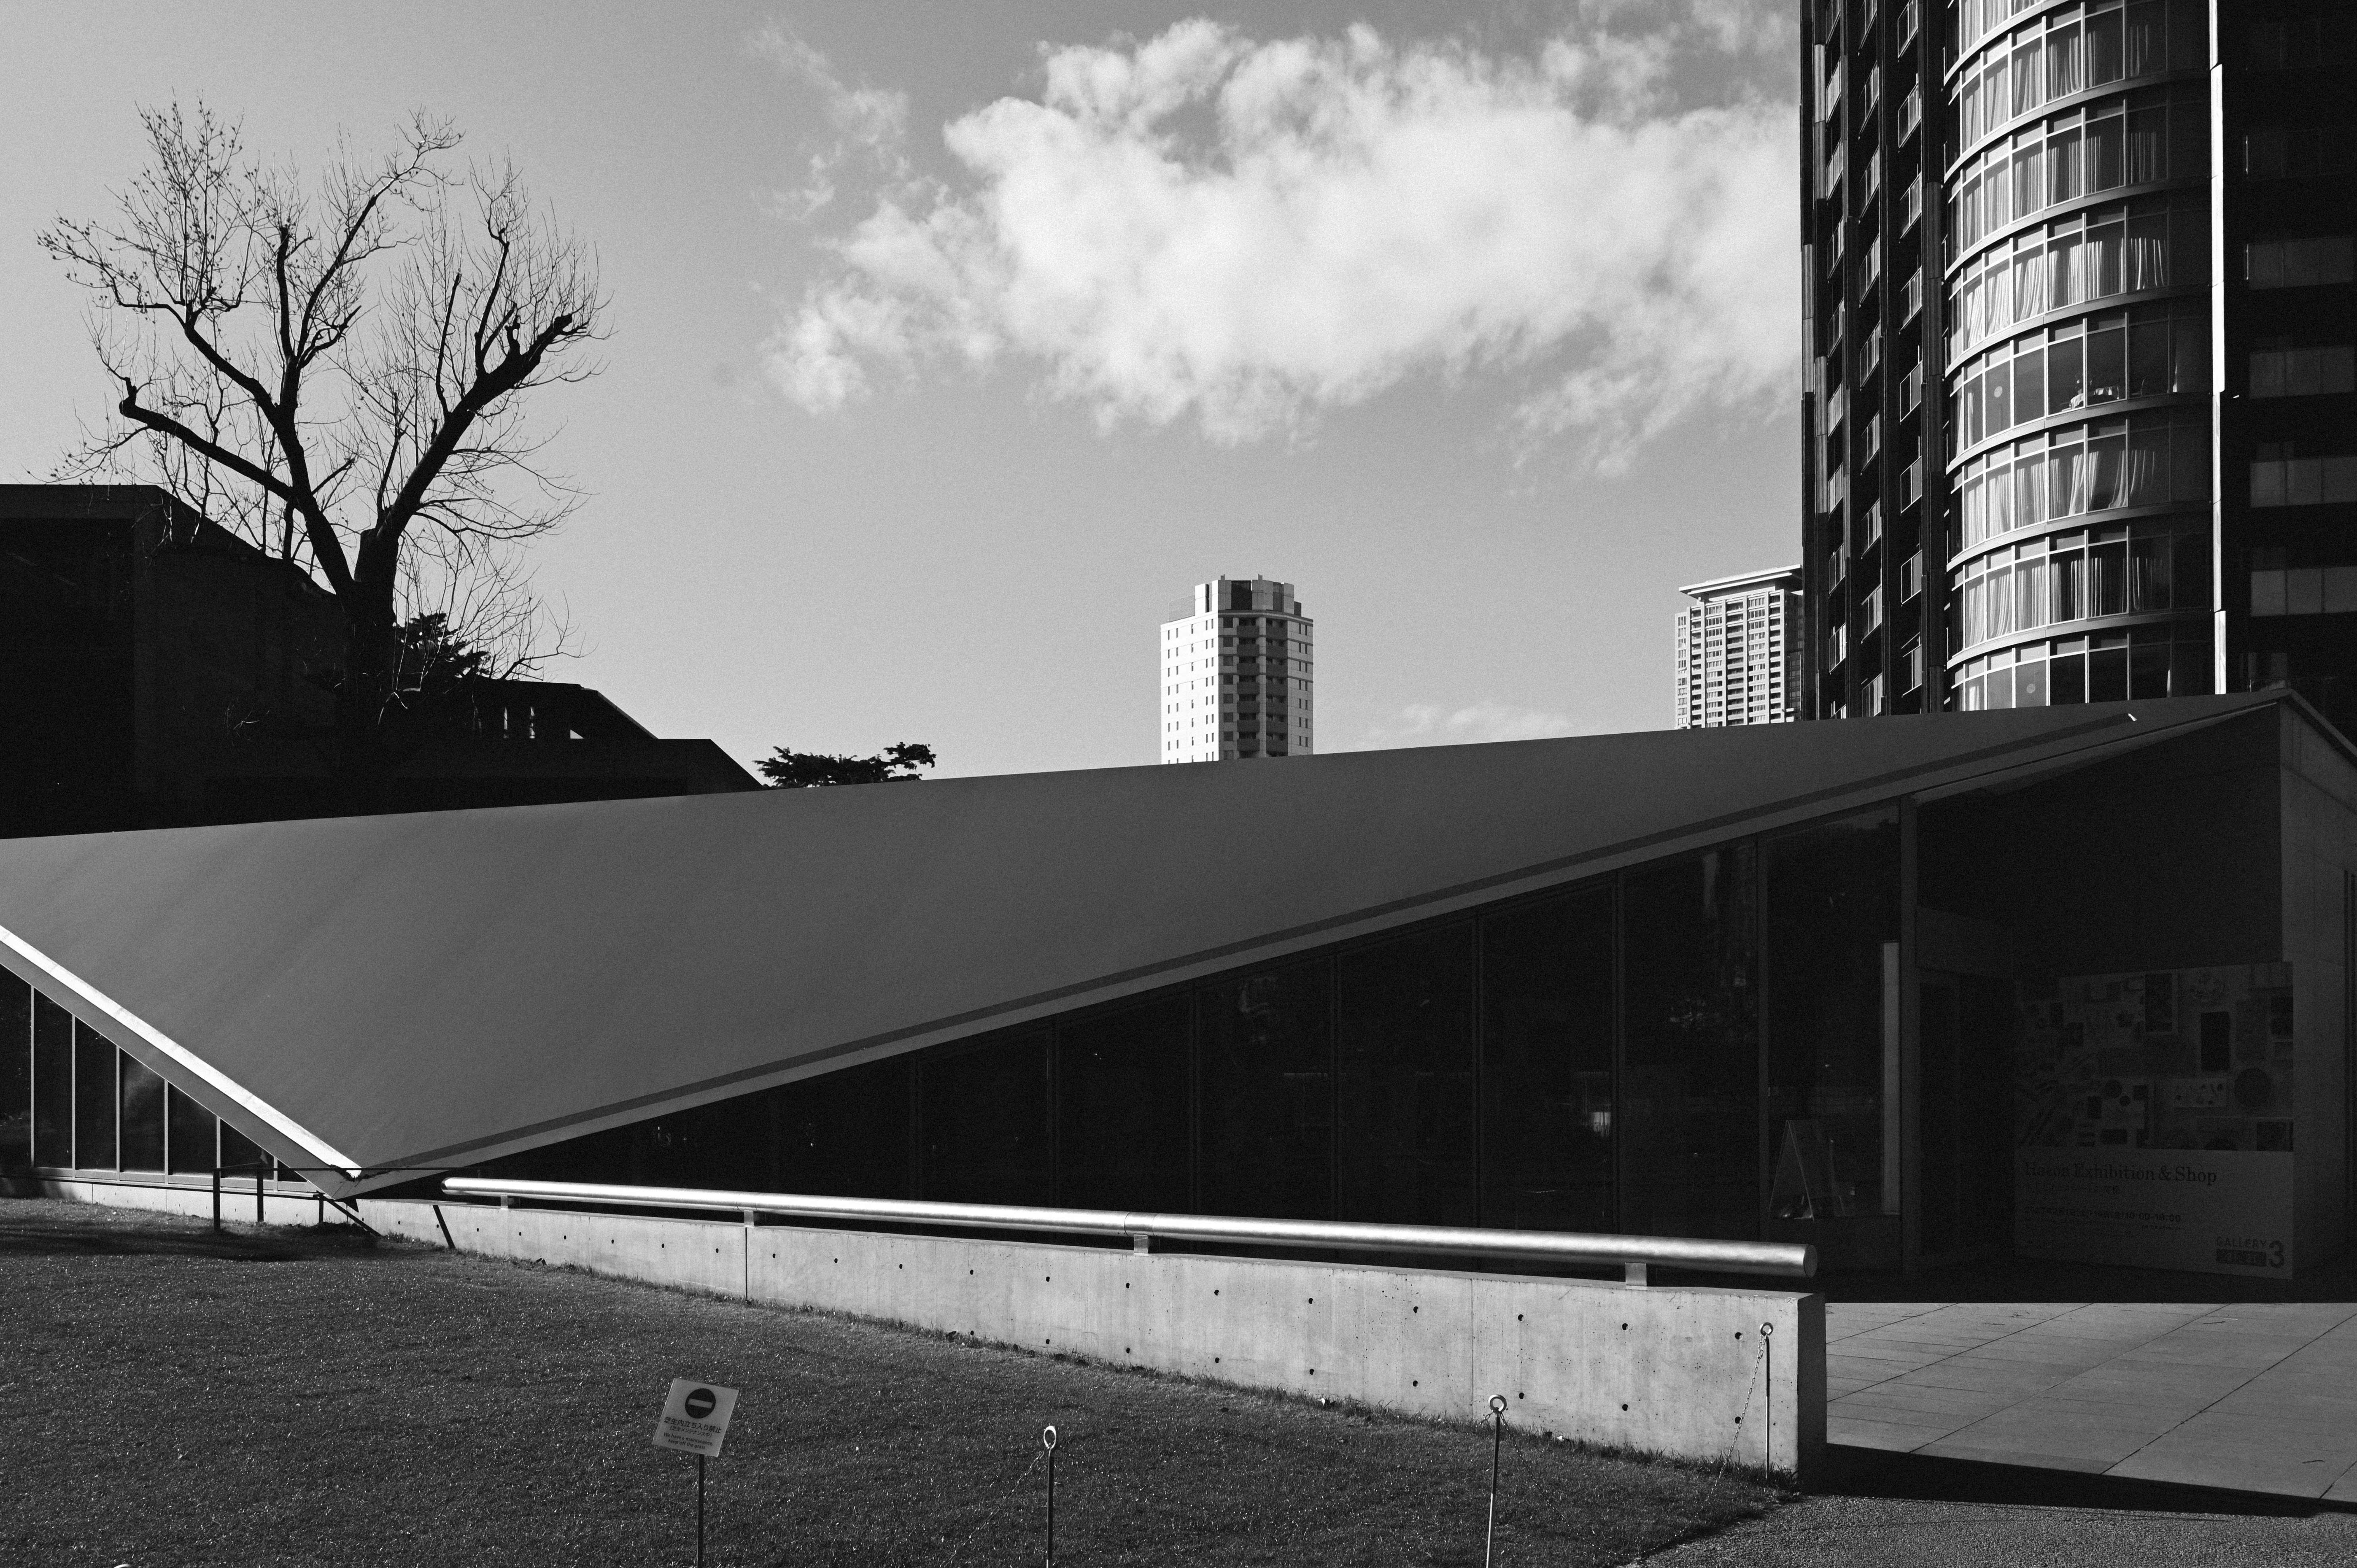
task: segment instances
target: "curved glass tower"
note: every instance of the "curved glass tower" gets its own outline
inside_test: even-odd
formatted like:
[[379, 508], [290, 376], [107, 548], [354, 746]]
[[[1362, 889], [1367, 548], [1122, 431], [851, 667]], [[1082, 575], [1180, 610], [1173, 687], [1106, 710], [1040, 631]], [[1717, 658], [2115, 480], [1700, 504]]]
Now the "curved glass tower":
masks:
[[2347, 723], [2357, 716], [2357, 404], [2352, 393], [2351, 8], [2327, 0], [1949, 0], [1927, 15], [1921, 0], [1813, 0], [1806, 7], [1804, 208], [1811, 254], [1806, 586], [1812, 716], [2010, 707], [2164, 696], [2288, 682]]

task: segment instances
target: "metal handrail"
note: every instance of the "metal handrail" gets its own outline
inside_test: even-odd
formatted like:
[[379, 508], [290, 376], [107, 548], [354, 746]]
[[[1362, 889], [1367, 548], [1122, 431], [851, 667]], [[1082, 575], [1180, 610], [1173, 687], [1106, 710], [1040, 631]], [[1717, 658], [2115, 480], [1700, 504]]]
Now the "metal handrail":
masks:
[[1153, 1240], [1425, 1254], [1442, 1257], [1488, 1256], [1622, 1267], [1629, 1284], [1644, 1284], [1648, 1264], [1709, 1272], [1810, 1277], [1817, 1266], [1813, 1245], [1466, 1228], [1277, 1219], [1055, 1208], [840, 1197], [711, 1189], [451, 1176], [440, 1184], [446, 1196], [644, 1208], [733, 1210], [740, 1213], [972, 1230], [1026, 1230], [1129, 1238], [1142, 1251]]

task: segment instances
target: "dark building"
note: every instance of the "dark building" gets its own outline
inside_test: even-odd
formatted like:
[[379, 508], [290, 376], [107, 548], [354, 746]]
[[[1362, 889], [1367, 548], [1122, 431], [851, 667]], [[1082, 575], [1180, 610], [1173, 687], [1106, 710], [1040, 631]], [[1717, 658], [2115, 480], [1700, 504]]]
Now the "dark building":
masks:
[[0, 1160], [49, 1190], [120, 1192], [199, 1209], [215, 1161], [268, 1153], [333, 1197], [389, 1191], [450, 1171], [830, 1195], [1813, 1242], [1831, 1267], [1902, 1269], [1998, 1253], [2277, 1276], [2328, 1262], [2349, 1244], [2352, 955], [2357, 950], [2357, 754], [2296, 694], [2273, 693], [1848, 725], [1763, 725], [1306, 758], [1284, 768], [1134, 768], [849, 789], [240, 826], [0, 843]]
[[2357, 101], [2349, 91], [2357, 16], [2335, 0], [1804, 0], [1803, 153], [1809, 354], [1804, 400], [1806, 711], [1818, 717], [2072, 703], [2291, 685], [2338, 724], [2357, 719]]
[[[300, 570], [264, 553], [151, 488], [0, 485], [0, 834], [20, 835], [330, 814], [336, 808], [331, 780], [334, 675], [342, 663], [343, 623], [335, 603]], [[757, 783], [708, 740], [658, 740], [593, 690], [554, 682], [477, 680], [439, 699], [431, 725], [403, 747], [384, 800], [393, 810], [425, 810], [751, 789]]]

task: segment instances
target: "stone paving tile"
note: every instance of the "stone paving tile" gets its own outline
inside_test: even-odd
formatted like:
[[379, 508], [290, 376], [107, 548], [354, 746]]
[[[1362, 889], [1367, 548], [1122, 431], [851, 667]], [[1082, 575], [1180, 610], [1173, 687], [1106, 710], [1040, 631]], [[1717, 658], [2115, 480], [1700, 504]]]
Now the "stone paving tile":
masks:
[[1940, 1305], [1840, 1310], [1843, 1333], [1834, 1350], [1835, 1314], [1828, 1312], [1828, 1439], [1857, 1446], [2357, 1503], [2357, 1305], [2085, 1304]]

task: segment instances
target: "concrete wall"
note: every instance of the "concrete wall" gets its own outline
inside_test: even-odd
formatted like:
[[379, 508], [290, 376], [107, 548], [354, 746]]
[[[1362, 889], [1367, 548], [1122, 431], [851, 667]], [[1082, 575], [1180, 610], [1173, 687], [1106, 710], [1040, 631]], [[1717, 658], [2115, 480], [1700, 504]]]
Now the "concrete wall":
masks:
[[[65, 1180], [26, 1176], [0, 1178], [0, 1195], [14, 1197], [46, 1197], [209, 1219], [213, 1211], [210, 1177], [147, 1176], [134, 1173], [113, 1181]], [[244, 1224], [307, 1225], [350, 1223], [347, 1217], [307, 1187], [274, 1182], [266, 1184], [259, 1211], [252, 1177], [225, 1181], [221, 1197], [221, 1218]]]
[[1727, 1460], [1808, 1480], [1821, 1463], [1825, 1424], [1823, 1298], [1774, 1291], [1659, 1286], [1112, 1250], [1066, 1245], [362, 1199], [362, 1218], [382, 1231], [481, 1254], [563, 1266], [762, 1304], [847, 1313], [974, 1339], [1453, 1421], [1484, 1421], [1491, 1395], [1502, 1394], [1517, 1428], [1712, 1463]]

